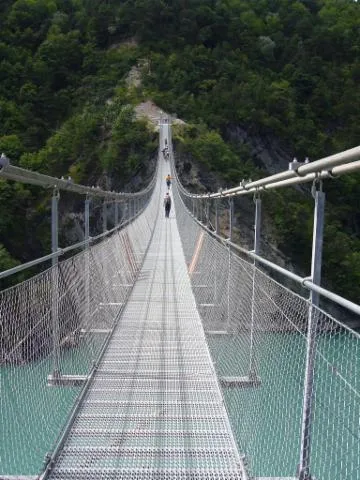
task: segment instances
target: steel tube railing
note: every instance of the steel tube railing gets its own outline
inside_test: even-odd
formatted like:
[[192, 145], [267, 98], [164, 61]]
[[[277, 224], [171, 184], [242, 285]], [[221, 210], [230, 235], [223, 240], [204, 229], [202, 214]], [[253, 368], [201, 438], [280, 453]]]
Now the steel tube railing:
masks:
[[0, 272], [0, 279], [2, 279], [15, 274], [32, 267], [50, 260], [57, 256], [59, 256], [63, 253], [61, 249], [58, 252], [52, 253], [36, 259], [9, 269], [2, 272]]
[[244, 254], [264, 265], [301, 285], [311, 291], [317, 292], [324, 297], [342, 306], [348, 310], [360, 315], [360, 306], [326, 289], [314, 284], [308, 277], [302, 277], [285, 269], [266, 259], [256, 254], [252, 251], [246, 249], [230, 241], [209, 228], [201, 222], [187, 209], [189, 215], [193, 217], [194, 221], [219, 241]]
[[57, 252], [52, 253], [28, 262], [14, 267], [10, 269], [0, 272], [0, 279], [2, 279], [10, 276], [40, 264], [51, 260], [56, 257], [59, 257], [76, 249], [84, 247], [87, 243], [91, 243], [111, 234], [116, 230], [124, 227], [130, 221], [127, 221], [112, 229], [93, 237], [89, 237], [89, 239], [85, 240], [64, 248], [59, 248]]
[[103, 198], [116, 200], [123, 199], [130, 197], [133, 198], [142, 196], [152, 188], [154, 180], [148, 186], [148, 187], [140, 192], [134, 193], [129, 193], [109, 191], [102, 190], [100, 187], [86, 186], [74, 183], [73, 182], [70, 177], [67, 179], [61, 179], [25, 169], [11, 165], [9, 160], [3, 153], [0, 158], [0, 177], [22, 183], [31, 184], [44, 187], [45, 188], [56, 188], [59, 190], [64, 190], [83, 195], [95, 196]]
[[201, 195], [186, 193], [190, 198], [216, 198], [230, 196], [244, 195], [258, 191], [262, 191], [274, 188], [278, 188], [286, 186], [311, 182], [316, 178], [331, 178], [355, 171], [360, 169], [360, 146], [307, 164], [302, 164], [297, 168], [286, 171], [255, 181], [250, 181], [243, 185], [214, 193]]
[[[149, 194], [155, 183], [156, 173], [147, 187], [139, 192], [133, 193], [106, 191], [98, 187], [91, 187], [73, 183], [71, 179], [60, 179], [11, 165], [9, 159], [3, 154], [0, 155], [0, 178], [16, 181], [22, 183], [36, 185], [41, 187], [58, 191], [64, 190], [79, 194], [84, 195], [88, 198], [95, 197], [99, 197], [105, 200], [115, 200], [116, 204], [126, 202], [132, 199], [137, 199], [144, 198]], [[67, 247], [58, 249], [52, 253], [30, 261], [4, 271], [0, 273], [0, 280], [37, 265], [56, 259], [64, 254], [85, 246], [86, 243], [91, 243], [111, 234], [118, 229], [122, 228], [139, 215], [145, 209], [146, 198], [142, 205], [139, 202], [139, 211], [133, 218], [129, 218], [124, 222], [119, 225], [115, 225], [111, 230], [107, 230], [99, 235], [89, 238]]]

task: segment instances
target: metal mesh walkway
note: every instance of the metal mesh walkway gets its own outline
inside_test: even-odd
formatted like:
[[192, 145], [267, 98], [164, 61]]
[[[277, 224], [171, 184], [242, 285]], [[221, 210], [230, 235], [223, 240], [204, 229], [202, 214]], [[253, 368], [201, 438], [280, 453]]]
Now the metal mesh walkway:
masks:
[[[137, 281], [69, 433], [50, 475], [50, 479], [186, 479], [244, 479], [239, 457], [191, 288], [173, 207], [169, 218], [164, 218], [162, 205], [164, 191], [158, 192], [159, 214], [154, 234]], [[165, 161], [159, 168], [159, 185], [167, 173]]]

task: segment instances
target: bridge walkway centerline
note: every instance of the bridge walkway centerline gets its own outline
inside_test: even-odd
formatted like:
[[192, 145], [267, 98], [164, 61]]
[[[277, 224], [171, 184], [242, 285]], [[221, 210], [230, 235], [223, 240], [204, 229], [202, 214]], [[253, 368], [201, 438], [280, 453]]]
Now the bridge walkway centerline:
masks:
[[65, 441], [47, 478], [55, 480], [85, 479], [174, 479], [178, 478], [244, 480], [242, 464], [233, 435], [193, 294], [176, 221], [176, 208], [173, 204], [169, 218], [165, 218], [162, 204], [166, 186], [167, 162], [160, 160], [158, 179], [159, 212], [151, 241], [137, 280], [72, 424]]

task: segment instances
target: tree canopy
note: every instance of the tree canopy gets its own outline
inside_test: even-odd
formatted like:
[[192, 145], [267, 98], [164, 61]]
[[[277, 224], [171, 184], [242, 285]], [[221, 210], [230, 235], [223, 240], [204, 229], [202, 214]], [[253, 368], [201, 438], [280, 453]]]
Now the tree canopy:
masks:
[[[351, 0], [137, 0], [3, 0], [0, 6], [0, 147], [14, 163], [56, 175], [71, 174], [76, 181], [91, 182], [104, 172], [115, 178], [115, 183], [125, 182], [154, 150], [154, 140], [143, 123], [134, 122], [132, 107], [140, 98], [151, 98], [164, 109], [201, 128], [185, 133], [182, 146], [196, 161], [222, 176], [228, 185], [237, 184], [245, 174], [263, 175], [252, 163], [251, 148], [244, 142], [240, 145], [229, 133], [235, 127], [241, 127], [248, 135], [276, 139], [291, 157], [316, 159], [358, 145], [360, 141], [360, 34], [360, 4]], [[325, 249], [324, 274], [326, 281], [340, 292], [355, 298], [359, 294], [357, 278], [360, 267], [358, 256], [360, 219], [356, 209], [360, 193], [357, 175], [325, 185], [329, 201]], [[41, 197], [32, 189], [0, 182], [0, 229], [1, 257], [4, 263], [23, 261], [43, 250], [48, 243], [43, 225], [44, 214], [48, 214]], [[305, 250], [310, 248], [310, 227], [302, 228], [303, 213], [308, 211], [308, 201], [287, 193], [269, 202], [280, 245], [288, 254], [294, 243], [305, 247], [296, 249], [299, 264], [304, 262]], [[124, 80], [130, 69], [141, 60], [146, 67], [142, 69], [142, 87], [128, 91]], [[35, 220], [36, 227], [26, 249], [21, 241]], [[335, 258], [344, 266], [344, 278], [340, 280], [334, 269]], [[290, 215], [289, 202], [294, 206]]]

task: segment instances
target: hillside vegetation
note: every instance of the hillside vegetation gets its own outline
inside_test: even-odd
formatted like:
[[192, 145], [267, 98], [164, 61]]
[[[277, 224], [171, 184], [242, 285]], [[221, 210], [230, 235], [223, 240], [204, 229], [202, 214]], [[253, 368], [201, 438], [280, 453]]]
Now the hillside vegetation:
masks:
[[[132, 107], [141, 100], [150, 98], [164, 109], [186, 120], [189, 127], [180, 134], [178, 148], [207, 169], [223, 178], [224, 186], [237, 185], [242, 178], [264, 176], [263, 165], [255, 165], [251, 139], [255, 137], [279, 144], [287, 157], [316, 159], [360, 144], [360, 34], [360, 4], [351, 0], [27, 0], [5, 1], [0, 6], [0, 148], [17, 164], [56, 175], [70, 174], [77, 182], [94, 183], [105, 172], [115, 186], [125, 184], [154, 152], [155, 141], [144, 122], [133, 122]], [[353, 176], [326, 183], [325, 188], [328, 197], [324, 257], [324, 282], [345, 296], [357, 300], [360, 292], [359, 176]], [[0, 268], [4, 269], [18, 261], [28, 260], [48, 248], [47, 208], [37, 189], [0, 182]], [[311, 246], [312, 202], [309, 196], [288, 190], [265, 198], [266, 208], [276, 230], [278, 246], [286, 253], [292, 253], [299, 266], [307, 271]], [[142, 64], [142, 86], [127, 88], [125, 80], [131, 66]], [[246, 132], [246, 140], [233, 136], [238, 128]]]

